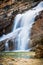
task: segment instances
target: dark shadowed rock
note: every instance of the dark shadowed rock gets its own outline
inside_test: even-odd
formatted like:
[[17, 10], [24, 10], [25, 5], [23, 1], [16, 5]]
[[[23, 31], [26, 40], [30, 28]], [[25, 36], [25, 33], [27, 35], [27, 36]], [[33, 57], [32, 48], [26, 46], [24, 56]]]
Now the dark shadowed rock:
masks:
[[9, 40], [8, 42], [9, 48], [9, 50], [13, 50], [14, 49], [14, 45], [13, 40]]
[[4, 51], [5, 50], [5, 46], [4, 42], [0, 42], [0, 51]]

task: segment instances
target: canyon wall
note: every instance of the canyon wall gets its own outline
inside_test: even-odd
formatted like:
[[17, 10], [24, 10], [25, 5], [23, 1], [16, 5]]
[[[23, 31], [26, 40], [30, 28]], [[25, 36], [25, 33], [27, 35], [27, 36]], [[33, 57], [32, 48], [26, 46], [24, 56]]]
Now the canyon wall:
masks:
[[33, 25], [31, 32], [31, 39], [33, 40], [32, 43], [33, 46], [35, 50], [36, 56], [36, 57], [41, 58], [39, 57], [43, 57], [43, 11], [42, 11], [38, 13], [40, 14], [38, 15], [37, 15], [35, 19], [35, 23]]
[[[12, 27], [14, 18], [18, 13], [21, 13], [31, 8], [32, 7], [36, 6], [37, 2], [36, 1], [33, 5], [33, 2], [29, 1], [30, 2], [23, 2], [19, 1], [21, 2], [16, 2], [16, 0], [5, 0], [3, 1], [1, 0], [0, 3], [1, 1], [0, 6], [0, 36], [4, 34], [6, 34], [12, 31]], [[8, 29], [9, 29], [9, 30], [8, 31]]]
[[[29, 2], [23, 2], [23, 1], [22, 2], [15, 2], [14, 0], [9, 0], [9, 1], [8, 0], [4, 0], [3, 2], [0, 3], [0, 36], [2, 36], [3, 34], [7, 34], [12, 31], [12, 27], [13, 27], [13, 22], [16, 15], [20, 13], [23, 13], [24, 11], [29, 10], [31, 8], [37, 5], [39, 2], [34, 2], [34, 4], [33, 4], [33, 1], [29, 1]], [[43, 21], [43, 18], [42, 18], [43, 17], [43, 13], [41, 13], [39, 16], [36, 17], [35, 21], [37, 22], [33, 24], [33, 27], [32, 27], [31, 39], [33, 39], [33, 44], [32, 44], [33, 46], [37, 45], [35, 44], [35, 40], [37, 40], [37, 36], [35, 37], [35, 35], [37, 35], [38, 32], [38, 38], [40, 38], [41, 35], [40, 34], [42, 34], [43, 33], [43, 22], [42, 21]], [[4, 41], [0, 42], [0, 51], [3, 51], [5, 49], [5, 42]], [[10, 46], [13, 44], [9, 45]], [[40, 15], [42, 15], [40, 16]], [[39, 33], [40, 32], [40, 34]], [[34, 40], [34, 39], [36, 39]], [[26, 0], [27, 1], [27, 0]], [[39, 0], [38, 0], [39, 1]], [[41, 18], [42, 18], [42, 19]], [[42, 33], [41, 33], [42, 32]], [[10, 48], [11, 49], [11, 48]]]

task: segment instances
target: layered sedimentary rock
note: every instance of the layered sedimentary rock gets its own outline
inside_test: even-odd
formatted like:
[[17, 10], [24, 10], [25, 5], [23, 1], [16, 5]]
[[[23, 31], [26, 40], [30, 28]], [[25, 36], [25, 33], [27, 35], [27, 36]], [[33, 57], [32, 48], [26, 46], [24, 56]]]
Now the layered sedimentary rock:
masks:
[[33, 25], [31, 34], [31, 38], [33, 41], [32, 42], [33, 46], [37, 46], [35, 48], [36, 53], [36, 57], [43, 57], [43, 11], [39, 12], [39, 16], [38, 14], [35, 19], [35, 23]]
[[[19, 13], [25, 12], [24, 11], [29, 10], [32, 7], [36, 6], [38, 3], [37, 2], [34, 2], [34, 4], [33, 4], [33, 1], [30, 1], [28, 0], [28, 2], [25, 2], [25, 0], [23, 0], [18, 2], [18, 0], [4, 0], [4, 1], [0, 1], [0, 37], [1, 35], [6, 34], [12, 31], [13, 22], [16, 15]], [[0, 51], [2, 51], [4, 47], [4, 45], [2, 49], [2, 46], [3, 44], [5, 45], [4, 43], [3, 44], [1, 44], [2, 42], [0, 42], [1, 45], [0, 47]], [[9, 45], [10, 47], [11, 45]], [[27, 1], [27, 0], [26, 0]], [[10, 49], [11, 49], [11, 48]]]
[[1, 42], [0, 45], [0, 51], [5, 50], [5, 46], [4, 42]]
[[[25, 10], [29, 8], [28, 7], [32, 6], [28, 3], [30, 2], [25, 2], [21, 3], [23, 2], [19, 2], [12, 0], [2, 0], [4, 1], [1, 0], [0, 3], [0, 36], [4, 34], [6, 34], [12, 31], [12, 29], [14, 18], [16, 15], [16, 14], [20, 13]], [[0, 44], [0, 51], [4, 50], [5, 48], [5, 42], [1, 41]], [[9, 47], [10, 51], [13, 47], [10, 46], [13, 46], [11, 41], [10, 43], [9, 41]]]
[[[10, 31], [11, 33], [13, 22], [14, 18], [16, 14], [21, 13], [27, 10], [32, 7], [36, 6], [38, 3], [36, 1], [33, 5], [33, 2], [31, 1], [26, 2], [23, 0], [24, 1], [20, 0], [22, 1], [14, 0], [2, 0], [4, 1], [1, 0], [0, 3], [0, 35], [9, 33]], [[9, 31], [8, 29], [9, 27]]]

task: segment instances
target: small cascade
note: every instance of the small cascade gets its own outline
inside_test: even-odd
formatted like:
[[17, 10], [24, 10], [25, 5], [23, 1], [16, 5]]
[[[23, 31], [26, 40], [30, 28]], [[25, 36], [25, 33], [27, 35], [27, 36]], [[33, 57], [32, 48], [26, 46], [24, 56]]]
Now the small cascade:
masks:
[[[11, 39], [15, 39], [15, 41], [15, 42], [17, 42], [12, 44], [16, 44], [17, 49], [15, 50], [25, 51], [23, 50], [28, 50], [30, 48], [28, 48], [30, 37], [30, 36], [32, 25], [34, 22], [35, 18], [39, 13], [39, 12], [43, 10], [43, 1], [41, 1], [37, 6], [32, 9], [31, 9], [27, 11], [22, 14], [18, 14], [15, 18], [13, 27], [12, 32], [8, 34], [3, 36], [3, 37], [0, 38], [0, 42], [1, 41], [8, 39], [10, 40]], [[7, 52], [9, 50], [7, 49], [8, 47], [8, 43], [6, 41], [5, 48]], [[13, 41], [14, 43], [14, 40]]]
[[5, 51], [9, 51], [9, 48], [8, 41], [6, 41], [5, 46]]

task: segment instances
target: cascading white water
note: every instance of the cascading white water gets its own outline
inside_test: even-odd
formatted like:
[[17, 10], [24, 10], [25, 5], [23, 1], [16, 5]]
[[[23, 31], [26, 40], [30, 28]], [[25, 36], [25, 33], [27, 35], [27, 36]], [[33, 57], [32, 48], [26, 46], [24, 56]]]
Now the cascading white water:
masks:
[[5, 51], [9, 51], [9, 46], [7, 40], [5, 46]]
[[[18, 44], [17, 49], [18, 50], [26, 50], [28, 47], [29, 42], [30, 38], [31, 29], [32, 25], [34, 22], [34, 20], [37, 14], [38, 16], [39, 12], [43, 10], [43, 1], [41, 2], [34, 8], [30, 10], [25, 12], [26, 13], [20, 14], [19, 14], [15, 17], [14, 24], [12, 31], [12, 32], [0, 38], [0, 41], [4, 40], [8, 38], [8, 39], [15, 38], [17, 39], [15, 39], [17, 42], [17, 46]], [[7, 44], [7, 46], [8, 46], [8, 45]]]

